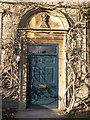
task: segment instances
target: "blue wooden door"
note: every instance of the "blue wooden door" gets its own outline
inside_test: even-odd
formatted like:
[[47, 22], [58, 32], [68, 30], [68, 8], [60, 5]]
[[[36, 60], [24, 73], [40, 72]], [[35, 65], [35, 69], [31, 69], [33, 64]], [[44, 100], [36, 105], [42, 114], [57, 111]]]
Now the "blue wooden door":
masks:
[[[27, 87], [27, 106], [41, 106], [51, 108], [56, 108], [58, 105], [58, 82], [57, 84], [58, 80], [58, 56], [55, 52], [55, 54], [47, 53], [46, 54], [44, 53], [40, 54], [42, 53], [39, 53], [35, 54], [28, 54], [28, 79], [27, 84], [28, 82]], [[53, 47], [52, 48], [53, 50]]]

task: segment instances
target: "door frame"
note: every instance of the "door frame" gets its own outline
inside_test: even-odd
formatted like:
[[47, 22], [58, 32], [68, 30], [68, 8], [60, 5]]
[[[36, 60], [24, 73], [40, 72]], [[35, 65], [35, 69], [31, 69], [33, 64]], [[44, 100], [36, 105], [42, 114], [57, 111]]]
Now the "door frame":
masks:
[[[29, 55], [30, 55], [28, 51], [30, 45], [31, 46], [56, 46], [57, 52], [56, 54], [49, 54], [52, 55], [56, 55], [58, 57], [57, 62], [57, 96], [58, 94], [57, 101], [57, 107], [54, 108], [58, 108], [59, 103], [58, 105], [59, 95], [59, 49], [60, 45], [58, 44], [48, 44], [50, 43], [44, 44], [32, 44], [28, 43], [27, 46], [27, 78], [26, 91], [26, 109], [27, 109], [29, 105], [30, 107], [30, 103], [28, 101], [28, 96], [29, 98], [28, 93], [28, 91], [29, 87], [28, 89], [29, 75], [29, 66], [28, 68], [29, 64]], [[44, 55], [43, 53], [42, 55]]]
[[[58, 109], [61, 110], [65, 110], [65, 104], [63, 103], [63, 99], [66, 88], [66, 53], [65, 48], [66, 50], [65, 44], [66, 46], [67, 35], [69, 28], [69, 24], [68, 19], [62, 11], [57, 8], [56, 9], [52, 8], [47, 9], [47, 8], [41, 5], [39, 7], [37, 6], [36, 5], [37, 9], [35, 8], [32, 9], [32, 7], [26, 9], [26, 12], [25, 10], [23, 14], [22, 12], [21, 18], [19, 22], [17, 30], [18, 34], [17, 38], [19, 43], [18, 44], [19, 49], [20, 63], [20, 67], [19, 80], [20, 78], [19, 85], [20, 83], [19, 88], [19, 110], [25, 110], [26, 108], [26, 90], [27, 74], [27, 44], [28, 42], [33, 43], [33, 39], [31, 42], [30, 38], [31, 40], [30, 36], [32, 36], [32, 34], [30, 34], [27, 36], [28, 33], [32, 33], [32, 31], [37, 32], [45, 32], [52, 33], [51, 35], [53, 36], [57, 34], [58, 39], [57, 40], [50, 38], [50, 40], [47, 39], [47, 40], [43, 42], [46, 43], [48, 41], [48, 44], [53, 42], [53, 44], [55, 43], [60, 45], [59, 54], [59, 77], [58, 75], [59, 83], [59, 95], [58, 104], [59, 102]], [[50, 15], [54, 15], [53, 14], [59, 18], [62, 24], [63, 28], [58, 29], [55, 27], [54, 29], [52, 28], [49, 29], [37, 28], [35, 26], [32, 28], [27, 27], [25, 23], [24, 25], [25, 21], [26, 23], [33, 17], [31, 16], [35, 16], [36, 13], [44, 12], [43, 11], [50, 14]], [[39, 41], [39, 43], [43, 43], [41, 42], [45, 39], [41, 39], [41, 40], [37, 39], [34, 41], [37, 43]], [[53, 34], [54, 33], [56, 34]]]

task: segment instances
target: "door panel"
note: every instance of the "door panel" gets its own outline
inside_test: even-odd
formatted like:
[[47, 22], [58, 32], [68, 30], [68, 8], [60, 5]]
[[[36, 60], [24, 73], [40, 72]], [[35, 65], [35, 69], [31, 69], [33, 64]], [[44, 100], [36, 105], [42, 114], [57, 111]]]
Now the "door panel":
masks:
[[29, 53], [28, 61], [29, 63], [28, 68], [29, 72], [28, 72], [29, 74], [28, 83], [27, 83], [29, 87], [29, 89], [27, 89], [27, 96], [28, 94], [27, 101], [27, 105], [34, 106], [38, 106], [36, 105], [50, 108], [55, 108], [57, 107], [58, 95], [58, 91], [57, 91], [58, 89], [57, 84], [58, 76], [57, 72], [58, 74], [58, 66], [57, 66], [58, 64], [57, 55], [37, 55], [39, 54], [35, 55], [31, 54], [31, 56]]
[[45, 78], [46, 82], [51, 83], [53, 83], [55, 79], [55, 67], [45, 67]]

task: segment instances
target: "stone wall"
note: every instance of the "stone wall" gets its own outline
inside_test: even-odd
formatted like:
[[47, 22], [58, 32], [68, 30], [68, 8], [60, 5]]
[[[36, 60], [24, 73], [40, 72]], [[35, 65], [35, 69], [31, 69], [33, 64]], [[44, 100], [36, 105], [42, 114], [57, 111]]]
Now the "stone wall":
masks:
[[42, 2], [51, 3], [66, 2], [73, 2], [78, 3], [81, 2], [79, 3], [84, 2], [89, 2], [89, 0], [47, 0], [49, 1], [45, 0], [0, 0], [3, 2], [40, 2], [44, 3]]
[[[3, 102], [6, 101], [7, 105], [3, 103], [4, 107], [10, 108], [9, 107], [8, 100], [10, 100], [10, 99], [14, 101], [16, 98], [17, 102], [16, 103], [20, 102], [18, 101], [20, 89], [19, 88], [20, 79], [18, 77], [18, 68], [16, 60], [17, 52], [17, 43], [18, 45], [17, 31], [18, 25], [22, 17], [23, 13], [27, 10], [32, 6], [32, 8], [38, 6], [40, 6], [40, 4], [26, 3], [21, 3], [23, 2], [19, 3], [2, 3], [2, 8], [4, 11], [3, 15], [2, 28], [2, 73], [3, 85], [2, 83], [3, 89]], [[87, 88], [88, 81], [86, 78], [86, 27], [85, 29], [86, 22], [84, 18], [82, 18], [82, 14], [81, 9], [79, 6], [70, 6], [70, 4], [67, 8], [65, 3], [64, 5], [59, 4], [58, 3], [57, 8], [64, 13], [68, 20], [70, 24], [70, 29], [67, 35], [66, 47], [67, 61], [67, 82], [68, 86], [74, 79], [75, 81], [75, 87], [77, 90], [77, 94], [75, 95], [82, 98], [80, 99], [88, 99], [88, 86]], [[13, 108], [13, 105], [10, 106]], [[81, 21], [82, 23], [82, 24], [80, 23]]]

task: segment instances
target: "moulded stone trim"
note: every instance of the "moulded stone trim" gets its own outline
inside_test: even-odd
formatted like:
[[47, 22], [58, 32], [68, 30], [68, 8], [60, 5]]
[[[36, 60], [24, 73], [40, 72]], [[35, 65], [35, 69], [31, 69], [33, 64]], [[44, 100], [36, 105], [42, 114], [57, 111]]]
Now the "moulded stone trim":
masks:
[[34, 12], [35, 14], [35, 10], [36, 11], [40, 12], [43, 11], [47, 12], [52, 15], [53, 13], [53, 16], [57, 16], [61, 21], [64, 27], [63, 29], [66, 30], [70, 29], [69, 28], [69, 24], [67, 19], [63, 12], [61, 11], [57, 8], [56, 7], [56, 6], [47, 5], [43, 5], [39, 4], [40, 5], [36, 4], [34, 4], [27, 9], [25, 11], [22, 15], [21, 13], [21, 19], [19, 23], [19, 28], [22, 28], [24, 23], [25, 23], [27, 19], [33, 15]]

